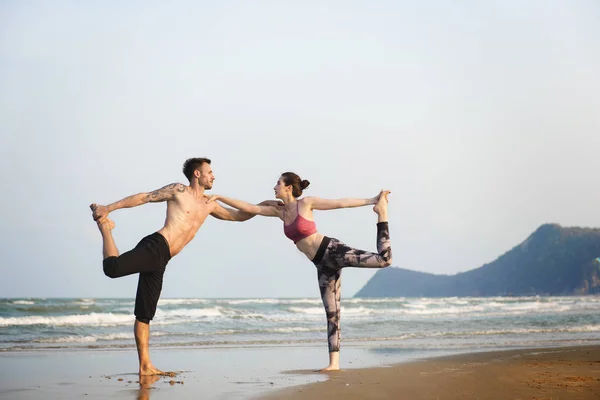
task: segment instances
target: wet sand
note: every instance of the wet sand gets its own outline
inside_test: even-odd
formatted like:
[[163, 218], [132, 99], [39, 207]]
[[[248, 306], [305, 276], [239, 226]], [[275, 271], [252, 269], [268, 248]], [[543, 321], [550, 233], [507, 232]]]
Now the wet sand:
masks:
[[[137, 371], [137, 355], [134, 349], [63, 349], [0, 353], [0, 399], [20, 400], [25, 399], [146, 399], [249, 399], [287, 387], [325, 380], [329, 377], [311, 370], [326, 363], [326, 346], [285, 346], [249, 347], [178, 348], [151, 348], [151, 357], [155, 366], [165, 371], [175, 371], [179, 373], [174, 377], [151, 377], [140, 380]], [[349, 345], [346, 354], [346, 365], [380, 365], [386, 360], [381, 355], [367, 347], [354, 348]], [[281, 372], [299, 369], [304, 370], [299, 374], [290, 374]]]
[[159, 368], [178, 372], [176, 377], [151, 377], [140, 380], [137, 374], [137, 357], [134, 349], [112, 350], [54, 350], [6, 353], [0, 353], [0, 399], [104, 399], [108, 398], [123, 399], [331, 399], [341, 396], [345, 399], [517, 399], [541, 400], [600, 399], [600, 346], [592, 346], [477, 353], [429, 358], [421, 361], [410, 361], [411, 355], [402, 350], [385, 347], [345, 346], [342, 362], [343, 371], [332, 373], [318, 373], [314, 370], [325, 365], [327, 355], [323, 348], [314, 346], [272, 346], [235, 348], [161, 348], [151, 350], [154, 363]]
[[396, 365], [391, 367], [347, 370], [328, 374], [330, 379], [326, 381], [283, 390], [262, 398], [266, 400], [285, 399], [289, 400], [302, 399], [327, 400], [341, 398], [345, 400], [360, 399], [430, 400], [459, 399], [504, 400], [508, 399], [537, 400], [600, 400], [600, 346], [588, 346], [547, 349], [517, 350], [468, 354], [444, 357]]

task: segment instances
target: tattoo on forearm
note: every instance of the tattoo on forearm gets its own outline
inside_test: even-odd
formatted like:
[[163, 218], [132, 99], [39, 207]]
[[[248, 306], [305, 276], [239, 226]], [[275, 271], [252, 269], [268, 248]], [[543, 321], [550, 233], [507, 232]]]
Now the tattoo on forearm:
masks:
[[171, 199], [174, 195], [175, 190], [180, 193], [185, 192], [185, 185], [178, 183], [174, 183], [165, 186], [152, 192], [148, 193], [147, 198], [148, 202], [158, 202], [167, 200]]

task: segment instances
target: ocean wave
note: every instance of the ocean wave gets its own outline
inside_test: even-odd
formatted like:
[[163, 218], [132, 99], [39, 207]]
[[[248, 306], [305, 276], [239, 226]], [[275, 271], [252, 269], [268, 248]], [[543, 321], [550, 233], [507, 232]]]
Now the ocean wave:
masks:
[[33, 340], [33, 342], [40, 343], [94, 343], [100, 341], [114, 341], [119, 340], [134, 339], [133, 333], [116, 333], [118, 334], [94, 335], [75, 335], [63, 336], [51, 338], [40, 338]]
[[230, 319], [249, 319], [268, 320], [274, 317], [277, 318], [284, 316], [280, 313], [263, 313], [250, 310], [239, 309], [217, 306], [215, 307], [203, 308], [185, 309], [163, 310], [158, 309], [156, 313], [156, 320], [164, 319], [173, 321], [174, 320], [207, 319], [220, 319], [225, 320]]
[[[599, 305], [582, 302], [569, 304], [556, 302], [502, 303], [494, 301], [486, 303], [480, 303], [469, 300], [459, 301], [453, 303], [437, 301], [433, 302], [399, 302], [383, 301], [379, 302], [347, 301], [342, 301], [341, 312], [345, 317], [355, 318], [387, 316], [391, 318], [400, 317], [431, 318], [468, 318], [505, 317], [544, 314], [565, 314], [583, 312], [588, 313], [595, 310], [600, 311]], [[218, 301], [219, 305], [211, 307], [163, 309], [159, 308], [157, 312], [157, 319], [203, 319], [207, 318], [224, 319], [261, 319], [272, 321], [298, 320], [301, 315], [311, 319], [324, 315], [324, 309], [320, 300], [309, 303], [301, 304], [304, 300], [248, 299]], [[253, 307], [254, 304], [269, 306], [267, 307]]]
[[462, 335], [467, 336], [498, 335], [506, 335], [515, 334], [522, 335], [544, 333], [573, 333], [596, 332], [600, 332], [600, 325], [586, 325], [582, 326], [563, 327], [541, 328], [524, 328], [502, 329], [491, 329], [475, 331], [455, 332], [445, 332], [440, 335], [443, 336], [447, 335], [452, 336]]
[[285, 333], [294, 333], [317, 332], [323, 331], [323, 326], [315, 327], [293, 327], [285, 326], [283, 327], [257, 328], [235, 329], [224, 329], [213, 331], [198, 332], [196, 331], [180, 332], [158, 331], [152, 332], [152, 336], [163, 337], [201, 337], [210, 336], [233, 335], [251, 335], [262, 334]]
[[[410, 300], [406, 298], [402, 297], [403, 298], [358, 298], [344, 299], [343, 302], [347, 304], [386, 304], [405, 303]], [[321, 302], [321, 300], [318, 301]]]
[[281, 304], [282, 300], [278, 299], [270, 299], [266, 298], [264, 299], [227, 299], [217, 300], [216, 302], [220, 304], [236, 305], [249, 304]]
[[559, 303], [524, 303], [522, 304], [514, 304], [507, 307], [506, 308], [507, 311], [533, 312], [544, 311], [562, 312], [571, 310], [573, 306]]
[[85, 325], [90, 326], [112, 326], [130, 324], [133, 322], [133, 316], [129, 314], [128, 315], [107, 313], [93, 313], [89, 314], [84, 314], [60, 316], [37, 316], [15, 317], [0, 317], [0, 327], [11, 326], [39, 325], [58, 326], [68, 326], [72, 325], [77, 326]]
[[95, 299], [87, 298], [82, 298], [75, 301], [77, 302], [75, 303], [87, 305], [93, 304], [95, 303]]
[[152, 332], [152, 336], [161, 337], [198, 337], [214, 335], [230, 335], [244, 332], [244, 330], [232, 329], [225, 329], [221, 330], [202, 332], [195, 331], [189, 332], [178, 332], [160, 331], [156, 331]]
[[288, 305], [291, 304], [312, 304], [310, 305], [318, 304], [322, 304], [322, 300], [319, 298], [312, 298], [310, 299], [307, 298], [303, 299], [288, 299], [282, 300], [282, 304]]
[[324, 313], [324, 308], [322, 307], [309, 307], [305, 308], [295, 307], [289, 307], [288, 310], [293, 313], [302, 314], [314, 315], [318, 314], [320, 315]]
[[174, 317], [187, 319], [188, 318], [218, 317], [223, 315], [223, 309], [220, 307], [212, 307], [208, 308], [182, 309], [167, 310], [165, 311], [158, 309], [156, 313], [156, 317], [161, 317], [170, 318]]
[[[357, 307], [342, 306], [340, 311], [343, 315], [352, 317], [353, 316], [386, 315], [426, 316], [453, 315], [467, 315], [471, 316], [475, 313], [484, 313], [487, 311], [485, 307], [481, 306], [450, 307], [438, 308], [425, 308], [413, 305], [412, 307], [400, 308], [382, 308], [361, 306]], [[316, 315], [320, 315], [324, 314], [324, 307], [308, 307], [304, 308], [296, 307], [289, 307], [288, 311], [294, 314]]]
[[101, 312], [105, 310], [101, 307], [91, 304], [88, 305], [84, 304], [53, 304], [49, 305], [43, 304], [38, 304], [28, 305], [30, 304], [17, 307], [16, 310], [22, 313], [35, 314], [39, 316], [49, 314], [61, 314], [66, 315], [74, 313], [85, 312], [89, 313], [92, 312]]
[[324, 330], [322, 327], [315, 328], [303, 327], [282, 327], [280, 328], [264, 329], [259, 331], [259, 333], [292, 333], [313, 332], [320, 332]]
[[16, 301], [12, 301], [11, 304], [18, 305], [32, 305], [36, 303], [34, 301], [24, 300], [14, 300]]
[[209, 303], [209, 300], [205, 299], [159, 299], [158, 306], [165, 305], [184, 305], [201, 304], [205, 304]]
[[497, 329], [474, 330], [456, 331], [427, 331], [408, 333], [399, 335], [379, 337], [370, 336], [363, 338], [366, 340], [393, 340], [422, 339], [433, 338], [438, 339], [462, 337], [466, 338], [488, 336], [492, 337], [501, 336], [517, 335], [524, 338], [531, 337], [527, 335], [546, 334], [571, 333], [589, 333], [600, 332], [600, 325], [584, 325], [580, 326], [565, 327], [563, 326], [547, 328], [519, 328]]
[[254, 299], [224, 299], [216, 300], [216, 302], [220, 304], [233, 305], [244, 305], [248, 304], [269, 305], [279, 305], [302, 304], [321, 304], [321, 299], [287, 299], [265, 298], [256, 298]]

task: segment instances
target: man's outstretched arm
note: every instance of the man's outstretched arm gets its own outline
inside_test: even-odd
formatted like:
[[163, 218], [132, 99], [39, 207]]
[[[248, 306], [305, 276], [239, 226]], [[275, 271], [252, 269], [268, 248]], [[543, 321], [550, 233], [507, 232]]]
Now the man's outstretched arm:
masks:
[[178, 183], [173, 183], [151, 192], [140, 193], [126, 197], [118, 201], [105, 206], [93, 204], [89, 207], [92, 208], [94, 220], [106, 217], [111, 212], [119, 209], [135, 207], [150, 202], [161, 202], [173, 199], [177, 193], [181, 193], [185, 191], [185, 185]]

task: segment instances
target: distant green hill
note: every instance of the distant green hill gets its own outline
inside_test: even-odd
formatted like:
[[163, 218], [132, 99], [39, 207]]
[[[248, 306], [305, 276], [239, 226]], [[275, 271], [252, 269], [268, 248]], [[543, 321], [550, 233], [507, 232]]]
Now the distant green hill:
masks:
[[600, 256], [600, 229], [581, 228], [575, 227], [565, 228], [555, 224], [546, 224], [541, 226], [522, 243], [504, 254], [494, 261], [473, 270], [453, 275], [438, 275], [390, 267], [378, 271], [354, 297], [421, 297], [472, 296], [568, 295], [600, 294], [600, 264], [594, 259]]

